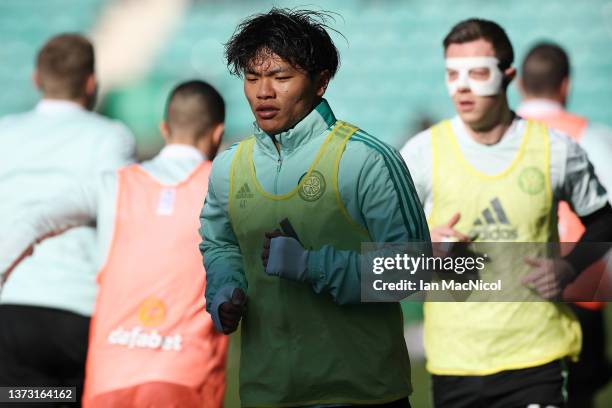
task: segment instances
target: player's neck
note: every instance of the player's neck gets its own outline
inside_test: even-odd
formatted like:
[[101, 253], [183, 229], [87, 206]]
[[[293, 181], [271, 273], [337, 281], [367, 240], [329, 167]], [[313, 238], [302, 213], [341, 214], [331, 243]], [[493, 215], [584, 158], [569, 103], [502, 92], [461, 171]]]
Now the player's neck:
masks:
[[73, 103], [87, 110], [91, 110], [86, 97], [79, 97], [71, 98], [60, 96], [45, 94], [44, 93], [42, 98], [43, 100], [52, 101], [60, 101]]
[[481, 125], [470, 125], [466, 124], [466, 129], [471, 138], [480, 144], [491, 145], [497, 144], [503, 137], [508, 129], [511, 125], [515, 115], [508, 107], [506, 102], [499, 111], [487, 124]]
[[525, 94], [523, 97], [523, 102], [544, 101], [560, 105], [564, 108], [566, 107], [566, 102], [567, 102], [566, 98], [563, 94], [559, 93], [552, 93], [554, 94], [541, 95], [537, 95]]
[[176, 145], [187, 146], [193, 148], [197, 150], [202, 154], [207, 157], [211, 157], [211, 154], [214, 154], [212, 150], [213, 150], [212, 143], [204, 137], [197, 138], [190, 134], [182, 134], [175, 131], [165, 142], [166, 146], [171, 145]]

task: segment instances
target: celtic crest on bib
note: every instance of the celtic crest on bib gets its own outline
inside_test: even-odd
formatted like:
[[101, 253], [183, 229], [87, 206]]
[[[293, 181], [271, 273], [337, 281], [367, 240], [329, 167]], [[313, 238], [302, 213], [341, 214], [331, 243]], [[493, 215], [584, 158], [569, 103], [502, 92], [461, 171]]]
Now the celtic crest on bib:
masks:
[[544, 190], [545, 184], [545, 177], [542, 171], [535, 167], [527, 167], [520, 173], [518, 181], [520, 189], [528, 194], [533, 195], [537, 194]]
[[305, 176], [301, 186], [298, 191], [301, 198], [306, 201], [315, 201], [319, 199], [323, 194], [326, 188], [326, 184], [325, 180], [323, 176], [319, 171], [313, 170], [309, 175]]

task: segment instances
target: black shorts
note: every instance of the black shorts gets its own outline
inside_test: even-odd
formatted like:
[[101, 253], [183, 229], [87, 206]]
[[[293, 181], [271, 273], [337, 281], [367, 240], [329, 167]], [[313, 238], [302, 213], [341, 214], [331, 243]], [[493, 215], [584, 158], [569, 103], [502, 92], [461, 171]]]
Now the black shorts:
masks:
[[[68, 406], [79, 406], [83, 385], [90, 319], [81, 315], [57, 309], [19, 305], [4, 305], [0, 306], [0, 386], [54, 386], [77, 387], [77, 403], [72, 403]], [[32, 403], [32, 406], [38, 407], [55, 406], [51, 404]], [[25, 403], [18, 403], [19, 408], [29, 406]], [[5, 406], [15, 407], [16, 403]]]
[[566, 383], [567, 373], [565, 361], [559, 360], [547, 364], [531, 368], [504, 371], [496, 374], [481, 376], [448, 376], [432, 375], [434, 404], [435, 408], [527, 408], [531, 404], [538, 404], [542, 408], [549, 407], [566, 407]]
[[404, 398], [399, 400], [389, 403], [377, 405], [372, 405], [372, 407], [383, 408], [411, 408], [411, 406], [408, 398]]
[[590, 310], [571, 304], [572, 308], [579, 320], [583, 334], [582, 347], [578, 362], [569, 364], [569, 381], [568, 386], [570, 406], [584, 408], [592, 406], [595, 393], [606, 385], [612, 377], [612, 367], [606, 355], [606, 338], [604, 316], [604, 310]]
[[411, 408], [411, 406], [408, 397], [388, 403], [381, 404], [361, 405], [338, 405], [338, 408], [348, 408], [352, 407], [359, 408]]

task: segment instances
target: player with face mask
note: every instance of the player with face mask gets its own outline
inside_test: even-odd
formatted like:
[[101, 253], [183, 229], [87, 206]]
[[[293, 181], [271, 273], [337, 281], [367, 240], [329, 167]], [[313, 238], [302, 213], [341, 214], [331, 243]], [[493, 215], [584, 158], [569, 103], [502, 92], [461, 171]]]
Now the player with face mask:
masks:
[[[519, 118], [509, 107], [505, 90], [515, 75], [512, 46], [504, 30], [494, 22], [471, 18], [454, 26], [444, 40], [447, 87], [458, 116], [441, 122], [410, 140], [401, 152], [414, 178], [418, 193], [427, 215], [433, 241], [523, 242], [544, 243], [557, 241], [556, 208], [560, 199], [568, 202], [587, 227], [583, 241], [609, 241], [612, 237], [612, 212], [605, 192], [595, 176], [583, 150], [568, 138], [537, 123]], [[435, 407], [560, 407], [565, 405], [564, 358], [577, 356], [580, 350], [581, 334], [578, 322], [565, 305], [546, 301], [535, 302], [443, 303], [425, 303], [425, 344], [428, 370], [433, 374], [433, 393]], [[523, 273], [521, 283], [532, 287], [544, 300], [557, 298], [563, 289], [585, 266], [583, 260], [590, 261], [596, 255], [572, 252], [565, 258], [554, 261], [540, 256], [527, 258], [518, 264], [516, 274]]]

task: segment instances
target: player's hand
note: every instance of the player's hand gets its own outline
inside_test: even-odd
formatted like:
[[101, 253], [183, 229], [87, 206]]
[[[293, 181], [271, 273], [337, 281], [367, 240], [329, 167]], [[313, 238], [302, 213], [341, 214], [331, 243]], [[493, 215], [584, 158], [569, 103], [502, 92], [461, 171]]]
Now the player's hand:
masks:
[[459, 221], [461, 216], [459, 211], [452, 216], [446, 224], [431, 229], [430, 233], [432, 242], [446, 242], [451, 241], [468, 242], [470, 241], [469, 237], [457, 231], [454, 227]]
[[265, 267], [265, 273], [270, 276], [277, 276], [286, 279], [298, 282], [303, 282], [308, 280], [307, 265], [309, 252], [303, 248], [298, 240], [289, 236], [283, 235], [272, 237], [269, 242], [269, 248], [264, 248], [264, 257], [267, 253], [268, 258], [263, 260]]
[[433, 255], [437, 257], [447, 257], [452, 248], [452, 242], [470, 242], [470, 238], [453, 228], [457, 224], [461, 217], [459, 212], [456, 212], [449, 220], [446, 224], [431, 229], [430, 233], [432, 242], [434, 243], [433, 248]]
[[219, 318], [222, 325], [224, 334], [229, 334], [233, 332], [237, 329], [238, 325], [246, 310], [246, 296], [243, 290], [236, 288], [233, 292], [230, 301], [222, 303], [219, 307]]
[[286, 236], [278, 229], [271, 232], [265, 233], [265, 237], [262, 250], [261, 258], [264, 271], [267, 269], [268, 261], [270, 253], [270, 242], [273, 238], [282, 236]]
[[525, 257], [524, 259], [525, 263], [533, 267], [533, 271], [521, 279], [521, 284], [532, 286], [542, 298], [549, 300], [559, 300], [565, 287], [575, 279], [576, 274], [572, 266], [566, 261], [562, 259], [537, 258]]

